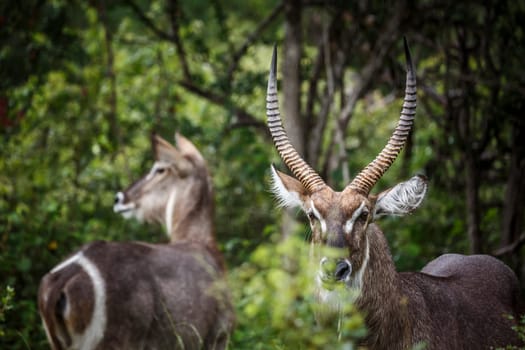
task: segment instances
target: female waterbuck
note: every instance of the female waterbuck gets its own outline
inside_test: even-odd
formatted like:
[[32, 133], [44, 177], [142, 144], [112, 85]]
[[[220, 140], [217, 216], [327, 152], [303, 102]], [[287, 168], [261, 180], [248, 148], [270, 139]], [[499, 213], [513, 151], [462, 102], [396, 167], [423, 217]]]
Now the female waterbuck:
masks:
[[301, 157], [291, 144], [282, 125], [278, 105], [276, 81], [276, 52], [274, 48], [267, 92], [267, 121], [275, 145], [283, 161], [293, 173], [294, 178], [278, 171], [272, 166], [273, 190], [283, 205], [300, 207], [308, 216], [312, 230], [313, 252], [319, 251], [318, 246], [328, 246], [341, 250], [337, 258], [318, 256], [320, 265], [316, 281], [319, 300], [335, 313], [346, 301], [338, 290], [331, 288], [333, 281], [351, 292], [359, 309], [363, 312], [368, 330], [364, 345], [371, 349], [410, 349], [415, 345], [424, 343], [427, 349], [483, 349], [520, 343], [512, 327], [516, 323], [508, 317], [517, 319], [522, 309], [517, 278], [509, 268], [497, 259], [486, 255], [469, 256], [454, 254], [442, 255], [425, 266], [421, 272], [397, 273], [385, 237], [373, 221], [383, 215], [404, 215], [412, 212], [420, 205], [427, 191], [427, 183], [424, 177], [416, 176], [376, 195], [371, 195], [370, 191], [395, 160], [406, 140], [415, 117], [416, 99], [416, 79], [408, 47], [405, 40], [405, 51], [407, 62], [406, 90], [400, 119], [388, 143], [375, 159], [341, 192], [333, 191]]
[[161, 224], [165, 229], [172, 243], [183, 241], [191, 241], [206, 245], [211, 249], [216, 249], [213, 220], [214, 214], [214, 198], [211, 178], [205, 161], [201, 154], [191, 142], [177, 133], [176, 138], [177, 149], [156, 134], [152, 136], [152, 146], [156, 160], [151, 170], [144, 176], [129, 186], [126, 190], [117, 193], [115, 198], [114, 211], [121, 214], [126, 218], [134, 218], [148, 222]]
[[156, 161], [150, 172], [117, 197], [114, 210], [128, 216], [135, 216], [144, 220], [162, 222], [169, 230], [172, 244], [150, 244], [138, 242], [95, 242], [84, 246], [52, 270], [42, 279], [39, 291], [39, 308], [52, 349], [225, 349], [234, 324], [234, 313], [225, 284], [223, 260], [215, 244], [213, 226], [213, 196], [211, 183], [204, 159], [198, 151], [186, 138], [177, 135], [177, 149], [158, 136], [152, 138]]

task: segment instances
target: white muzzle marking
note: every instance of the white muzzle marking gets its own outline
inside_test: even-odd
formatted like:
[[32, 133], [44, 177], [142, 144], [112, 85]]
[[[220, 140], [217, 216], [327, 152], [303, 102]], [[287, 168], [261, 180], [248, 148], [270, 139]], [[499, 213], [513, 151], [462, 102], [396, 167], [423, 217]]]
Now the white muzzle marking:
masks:
[[124, 199], [124, 195], [120, 192], [118, 192], [117, 195], [117, 200], [113, 207], [114, 212], [120, 214], [124, 216], [124, 218], [128, 219], [132, 217], [136, 208], [136, 207], [135, 203], [123, 203]]

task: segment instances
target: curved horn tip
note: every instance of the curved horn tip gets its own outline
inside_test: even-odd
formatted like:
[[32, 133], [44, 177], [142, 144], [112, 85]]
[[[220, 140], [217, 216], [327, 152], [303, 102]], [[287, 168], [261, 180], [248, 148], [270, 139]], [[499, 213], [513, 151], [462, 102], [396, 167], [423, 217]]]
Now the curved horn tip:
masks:
[[275, 88], [276, 88], [277, 60], [277, 44], [274, 44], [271, 63], [270, 68], [270, 70], [268, 78], [267, 93], [268, 93]]
[[274, 44], [273, 48], [271, 64], [270, 71], [270, 79], [274, 78], [275, 80], [277, 68], [277, 44]]
[[425, 183], [428, 183], [429, 181], [428, 177], [424, 174], [419, 173], [414, 176], [417, 177], [422, 181]]
[[403, 36], [404, 47], [406, 60], [407, 64], [407, 69], [410, 74], [413, 74], [414, 70], [413, 63], [409, 47], [408, 42], [406, 38], [406, 36]]

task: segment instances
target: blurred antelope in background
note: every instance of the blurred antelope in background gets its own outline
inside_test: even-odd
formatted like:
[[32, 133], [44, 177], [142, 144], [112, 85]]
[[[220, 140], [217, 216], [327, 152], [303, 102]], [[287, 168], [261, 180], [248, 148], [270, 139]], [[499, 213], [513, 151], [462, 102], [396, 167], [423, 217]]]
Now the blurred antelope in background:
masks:
[[125, 216], [163, 223], [171, 237], [171, 244], [150, 244], [138, 242], [96, 242], [87, 244], [53, 269], [42, 279], [39, 291], [39, 308], [48, 339], [55, 350], [70, 349], [225, 349], [234, 325], [234, 313], [224, 279], [224, 263], [215, 243], [213, 221], [214, 208], [212, 185], [205, 161], [193, 144], [181, 135], [176, 135], [177, 147], [173, 146], [158, 136], [153, 136], [152, 142], [156, 160], [150, 172], [127, 189], [118, 193], [114, 209]]
[[155, 156], [155, 163], [149, 172], [122, 192], [118, 192], [115, 198], [114, 211], [121, 214], [126, 218], [134, 218], [148, 222], [161, 224], [165, 229], [172, 244], [185, 240], [201, 243], [215, 250], [216, 245], [213, 221], [214, 215], [214, 197], [211, 178], [205, 160], [193, 144], [178, 133], [176, 137], [177, 149], [156, 134], [152, 138], [152, 146]]
[[[306, 163], [291, 144], [281, 122], [277, 96], [276, 67], [276, 50], [274, 49], [269, 78], [266, 103], [267, 121], [274, 143], [282, 159], [296, 178], [289, 176], [272, 167], [273, 190], [282, 205], [301, 208], [309, 218], [312, 234], [313, 257], [319, 259], [319, 269], [316, 280], [319, 301], [335, 314], [345, 303], [352, 302], [345, 294], [329, 287], [332, 282], [342, 285], [354, 295], [355, 303], [363, 313], [368, 330], [364, 345], [371, 349], [410, 349], [417, 344], [426, 343], [425, 349], [487, 349], [520, 343], [512, 327], [523, 311], [517, 279], [512, 270], [495, 258], [485, 255], [473, 255], [445, 254], [430, 262], [419, 272], [397, 273], [385, 236], [372, 221], [384, 215], [402, 216], [410, 213], [420, 206], [427, 191], [427, 180], [421, 176], [416, 176], [376, 195], [371, 195], [370, 191], [395, 160], [404, 145], [414, 120], [416, 105], [416, 78], [408, 47], [405, 40], [407, 71], [405, 98], [399, 121], [388, 143], [375, 159], [368, 165], [339, 193], [328, 186], [313, 168]], [[318, 246], [328, 246], [340, 250], [339, 258], [316, 256]]]

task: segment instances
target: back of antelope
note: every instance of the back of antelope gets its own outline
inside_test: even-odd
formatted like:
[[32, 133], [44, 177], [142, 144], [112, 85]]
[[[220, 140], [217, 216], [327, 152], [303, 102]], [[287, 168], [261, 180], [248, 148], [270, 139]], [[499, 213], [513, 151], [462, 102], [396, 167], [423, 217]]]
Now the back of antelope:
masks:
[[[187, 206], [166, 203], [172, 196], [167, 196], [160, 200], [154, 198], [141, 202], [140, 213], [144, 218], [155, 217], [151, 212], [156, 212], [161, 207], [170, 206], [171, 225], [178, 226], [177, 234], [187, 237], [191, 235], [192, 239], [181, 239], [170, 244], [150, 244], [138, 242], [108, 242], [100, 241], [87, 244], [54, 268], [42, 279], [39, 290], [39, 308], [49, 342], [54, 350], [71, 349], [85, 350], [103, 349], [225, 349], [234, 324], [234, 314], [224, 279], [224, 270], [222, 258], [214, 245], [213, 230], [204, 223], [212, 221], [212, 201], [193, 198], [197, 192], [184, 192], [179, 188], [188, 185], [187, 181], [175, 181], [184, 168], [184, 178], [192, 177], [201, 178], [199, 193], [211, 193], [208, 171], [201, 166], [203, 159], [194, 146], [182, 136], [178, 136], [178, 148], [173, 147], [159, 137], [154, 135], [153, 146], [157, 160], [152, 170], [140, 182], [146, 186], [142, 194], [161, 192], [177, 192], [177, 202], [197, 203], [188, 210]], [[162, 180], [152, 181], [158, 172], [159, 160], [166, 169], [161, 172], [171, 176]], [[194, 191], [198, 186], [199, 181], [194, 181]], [[202, 219], [201, 231], [197, 230]]]

